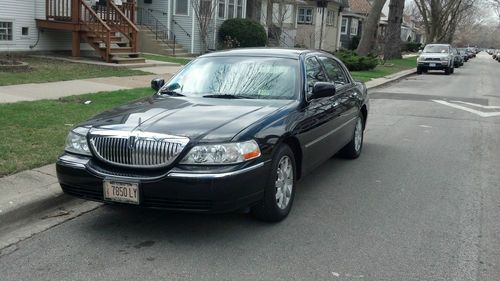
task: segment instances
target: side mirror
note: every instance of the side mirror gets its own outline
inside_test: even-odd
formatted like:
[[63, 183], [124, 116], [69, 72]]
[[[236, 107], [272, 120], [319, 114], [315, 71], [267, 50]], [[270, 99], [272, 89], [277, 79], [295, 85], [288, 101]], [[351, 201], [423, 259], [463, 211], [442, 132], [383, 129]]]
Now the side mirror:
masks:
[[156, 91], [158, 91], [164, 86], [165, 82], [165, 80], [160, 78], [156, 78], [151, 81], [151, 88]]
[[317, 99], [325, 97], [327, 97], [335, 95], [336, 89], [334, 84], [333, 83], [323, 82], [316, 82], [313, 87], [311, 98], [312, 99]]

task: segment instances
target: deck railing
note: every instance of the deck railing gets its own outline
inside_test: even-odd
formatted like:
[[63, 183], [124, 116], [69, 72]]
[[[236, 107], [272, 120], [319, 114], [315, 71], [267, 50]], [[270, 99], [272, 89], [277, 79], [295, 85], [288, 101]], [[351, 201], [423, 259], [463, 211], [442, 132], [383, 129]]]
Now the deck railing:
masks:
[[79, 22], [84, 30], [92, 34], [96, 40], [104, 43], [106, 48], [105, 57], [102, 57], [107, 61], [109, 61], [109, 57], [111, 42], [111, 29], [96, 13], [84, 0], [75, 0], [80, 2], [78, 6], [79, 10], [78, 12], [79, 16]]
[[130, 42], [132, 47], [132, 52], [137, 52], [138, 40], [138, 29], [132, 21], [124, 14], [120, 8], [115, 5], [112, 1], [108, 1], [108, 10], [106, 22], [108, 25], [113, 27], [126, 36]]
[[73, 20], [72, 17], [72, 0], [46, 0], [46, 16], [47, 20], [59, 21], [70, 22]]

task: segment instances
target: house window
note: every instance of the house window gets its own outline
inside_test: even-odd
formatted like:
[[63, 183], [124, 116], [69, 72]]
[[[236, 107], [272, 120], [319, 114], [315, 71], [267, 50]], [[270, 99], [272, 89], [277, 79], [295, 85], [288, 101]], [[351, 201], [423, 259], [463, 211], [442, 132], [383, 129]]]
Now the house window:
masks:
[[243, 6], [243, 0], [237, 0], [237, 10], [236, 14], [238, 18], [242, 18]]
[[225, 18], [225, 14], [226, 0], [218, 0], [218, 17], [223, 19]]
[[27, 27], [22, 27], [22, 36], [28, 36], [29, 34], [29, 28]]
[[357, 19], [352, 19], [351, 24], [350, 34], [353, 35], [358, 35], [358, 25], [359, 23]]
[[175, 14], [178, 15], [188, 15], [188, 9], [189, 5], [188, 0], [177, 0], [173, 3], [175, 3]]
[[299, 8], [298, 10], [297, 23], [302, 24], [312, 24], [313, 20], [313, 8]]
[[13, 26], [12, 22], [0, 22], [0, 41], [11, 41], [13, 40], [12, 33]]
[[331, 10], [328, 10], [327, 15], [327, 25], [330, 26], [334, 26], [335, 24], [335, 11]]
[[228, 3], [228, 12], [227, 17], [230, 19], [235, 17], [235, 0], [229, 0]]
[[144, 4], [152, 4], [152, 0], [144, 0]]
[[341, 29], [341, 34], [347, 34], [347, 28], [348, 20], [347, 18], [343, 18], [342, 20]]

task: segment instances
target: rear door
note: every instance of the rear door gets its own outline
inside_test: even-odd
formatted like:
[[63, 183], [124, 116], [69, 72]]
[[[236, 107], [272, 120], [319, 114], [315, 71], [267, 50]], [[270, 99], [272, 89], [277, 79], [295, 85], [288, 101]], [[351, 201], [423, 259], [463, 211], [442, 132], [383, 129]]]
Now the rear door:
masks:
[[340, 149], [351, 140], [355, 125], [355, 121], [359, 113], [359, 104], [358, 106], [360, 92], [351, 79], [346, 70], [340, 62], [333, 58], [325, 55], [318, 57], [326, 72], [329, 82], [336, 84], [337, 94], [336, 99], [342, 108], [338, 120], [338, 133], [336, 140], [339, 144], [337, 148]]

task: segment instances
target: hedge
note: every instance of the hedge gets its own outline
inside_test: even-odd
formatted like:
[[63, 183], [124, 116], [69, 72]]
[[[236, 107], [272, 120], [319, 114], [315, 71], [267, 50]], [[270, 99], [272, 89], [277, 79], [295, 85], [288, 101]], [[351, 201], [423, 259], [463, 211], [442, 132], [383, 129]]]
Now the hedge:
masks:
[[247, 47], [256, 47], [265, 46], [267, 43], [267, 35], [265, 30], [263, 26], [259, 23], [250, 19], [234, 18], [224, 21], [219, 30], [219, 36], [218, 40], [220, 45], [224, 48]]
[[354, 51], [350, 50], [338, 50], [334, 55], [343, 62], [350, 71], [358, 71], [371, 70], [375, 68], [379, 63], [378, 57], [371, 55], [365, 56], [361, 56], [357, 55]]

